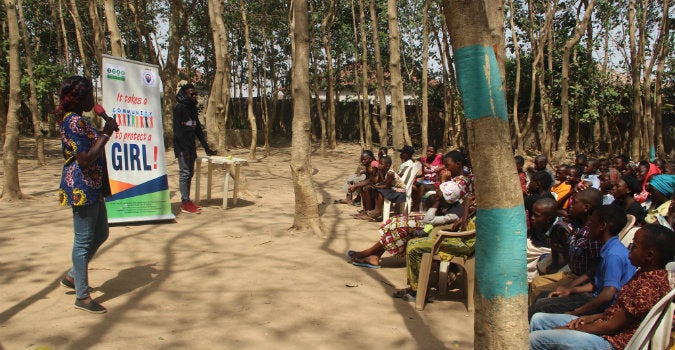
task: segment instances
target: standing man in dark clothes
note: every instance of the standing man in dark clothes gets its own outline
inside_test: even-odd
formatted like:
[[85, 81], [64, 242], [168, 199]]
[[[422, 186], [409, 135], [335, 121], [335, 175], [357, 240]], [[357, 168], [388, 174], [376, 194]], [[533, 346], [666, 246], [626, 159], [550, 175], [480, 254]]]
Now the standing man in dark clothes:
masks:
[[195, 137], [198, 138], [205, 150], [207, 155], [215, 155], [216, 151], [211, 149], [205, 139], [201, 124], [198, 117], [197, 94], [193, 84], [186, 84], [180, 88], [176, 96], [177, 103], [173, 110], [174, 152], [179, 164], [179, 187], [181, 194], [181, 211], [186, 213], [197, 214], [201, 213], [201, 208], [193, 203], [190, 199], [190, 188], [191, 182], [194, 172], [194, 167], [197, 155]]

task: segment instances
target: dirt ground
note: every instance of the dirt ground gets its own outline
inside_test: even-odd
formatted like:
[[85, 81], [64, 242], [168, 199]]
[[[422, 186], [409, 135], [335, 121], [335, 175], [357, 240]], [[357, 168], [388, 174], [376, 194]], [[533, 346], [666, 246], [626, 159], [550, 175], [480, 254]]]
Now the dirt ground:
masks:
[[[32, 159], [33, 145], [30, 139], [22, 139], [19, 167], [21, 190], [32, 199], [0, 203], [0, 343], [7, 349], [405, 349], [473, 349], [473, 313], [467, 313], [463, 303], [456, 300], [440, 300], [427, 305], [425, 311], [417, 312], [413, 303], [390, 297], [394, 289], [405, 287], [405, 269], [401, 259], [385, 258], [387, 267], [375, 270], [359, 268], [348, 264], [344, 254], [349, 249], [364, 249], [377, 241], [379, 224], [353, 219], [350, 215], [358, 208], [332, 202], [342, 197], [341, 189], [345, 178], [357, 167], [359, 156], [359, 145], [341, 145], [325, 159], [313, 152], [312, 165], [327, 234], [326, 238], [289, 234], [294, 212], [294, 195], [289, 168], [290, 152], [289, 147], [275, 147], [267, 158], [259, 151], [259, 161], [243, 167], [240, 197], [237, 205], [222, 210], [222, 183], [215, 181], [212, 200], [201, 202], [203, 213], [199, 215], [181, 214], [179, 209], [178, 166], [171, 151], [166, 151], [172, 206], [177, 217], [175, 221], [116, 225], [111, 227], [110, 236], [90, 265], [90, 284], [96, 289], [92, 296], [109, 309], [105, 315], [90, 314], [73, 308], [75, 294], [58, 283], [69, 267], [72, 242], [72, 214], [69, 208], [58, 206], [57, 191], [62, 166], [59, 140], [53, 139], [47, 141], [48, 164], [39, 168]], [[248, 150], [239, 149], [231, 152], [235, 157], [246, 157]]]

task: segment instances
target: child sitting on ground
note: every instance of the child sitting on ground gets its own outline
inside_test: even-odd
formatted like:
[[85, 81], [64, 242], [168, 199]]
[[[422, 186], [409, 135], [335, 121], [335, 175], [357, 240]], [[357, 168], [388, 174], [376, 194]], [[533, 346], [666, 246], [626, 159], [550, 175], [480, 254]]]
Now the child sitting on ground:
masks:
[[616, 301], [602, 313], [582, 317], [566, 314], [556, 314], [538, 313], [534, 315], [530, 324], [530, 348], [535, 350], [546, 349], [612, 349], [623, 350], [652, 307], [671, 290], [668, 279], [668, 272], [664, 269], [666, 264], [675, 258], [675, 232], [660, 225], [649, 224], [637, 231], [630, 249], [629, 257], [632, 264], [638, 267], [637, 273], [620, 291]]
[[601, 262], [596, 270], [587, 272], [569, 284], [560, 286], [546, 298], [538, 299], [530, 309], [530, 317], [536, 312], [561, 313], [565, 312], [577, 316], [594, 313], [601, 312], [610, 305], [619, 290], [635, 274], [635, 267], [630, 264], [626, 247], [620, 242], [617, 235], [627, 223], [626, 213], [623, 209], [615, 205], [603, 205], [594, 211], [590, 219], [589, 239], [601, 241], [602, 247], [600, 252]]

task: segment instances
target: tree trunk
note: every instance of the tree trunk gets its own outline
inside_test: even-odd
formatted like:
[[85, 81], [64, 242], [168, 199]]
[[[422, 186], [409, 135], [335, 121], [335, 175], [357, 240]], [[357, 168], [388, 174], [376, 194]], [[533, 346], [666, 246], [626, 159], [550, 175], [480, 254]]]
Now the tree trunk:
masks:
[[336, 133], [336, 123], [335, 88], [335, 82], [333, 61], [330, 36], [331, 38], [331, 27], [333, 23], [336, 3], [336, 0], [330, 0], [326, 13], [321, 23], [322, 39], [325, 52], [327, 69], [327, 89], [326, 94], [327, 112], [328, 143], [330, 148], [333, 149], [337, 146]]
[[206, 121], [207, 129], [213, 131], [207, 133], [208, 143], [216, 145], [216, 149], [220, 152], [225, 152], [228, 148], [226, 132], [226, 124], [228, 113], [230, 100], [229, 96], [230, 86], [230, 62], [228, 37], [223, 18], [223, 2], [218, 0], [209, 0], [208, 5], [210, 27], [214, 45], [215, 63], [216, 66], [210, 92], [206, 112]]
[[367, 33], [366, 28], [365, 7], [364, 0], [359, 0], [359, 27], [361, 38], [361, 47], [362, 51], [361, 56], [361, 88], [363, 117], [364, 139], [364, 149], [373, 149], [372, 121], [370, 108], [370, 104], [368, 88], [369, 78], [368, 72], [369, 68], [368, 61]]
[[[651, 52], [653, 53], [645, 69], [644, 82], [643, 84], [645, 93], [644, 96], [644, 103], [645, 111], [644, 116], [646, 124], [646, 144], [649, 154], [649, 159], [652, 160], [656, 157], [655, 130], [660, 130], [655, 128], [655, 119], [653, 109], [651, 89], [652, 89], [652, 71], [656, 63], [667, 58], [663, 56], [664, 48], [664, 42], [668, 34], [668, 24], [669, 20], [668, 16], [669, 4], [669, 0], [663, 0], [662, 17], [659, 26], [659, 32]], [[658, 92], [655, 87], [654, 96], [658, 96]]]
[[92, 27], [93, 36], [94, 40], [95, 51], [95, 58], [99, 69], [102, 69], [102, 54], [108, 50], [106, 50], [105, 33], [105, 29], [101, 23], [101, 19], [99, 15], [98, 8], [98, 1], [89, 1], [88, 4], [89, 15]]
[[642, 121], [642, 104], [641, 98], [642, 94], [641, 87], [641, 72], [643, 59], [641, 43], [637, 44], [637, 30], [635, 20], [635, 2], [639, 0], [629, 0], [629, 6], [628, 15], [629, 27], [631, 80], [632, 86], [631, 103], [632, 128], [631, 133], [631, 146], [630, 151], [631, 159], [641, 159]]
[[71, 63], [69, 51], [68, 38], [67, 32], [64, 21], [65, 17], [63, 13], [63, 7], [62, 0], [58, 0], [57, 3], [58, 8], [60, 29], [61, 29], [60, 33], [60, 37], [63, 42], [63, 63], [65, 67], [70, 68]]
[[[390, 92], [391, 96], [392, 134], [392, 138], [393, 146], [397, 149], [403, 148], [404, 142], [404, 133], [405, 113], [402, 76], [401, 75], [401, 62], [400, 39], [397, 11], [396, 0], [387, 0], [389, 40], [389, 47], [390, 51], [389, 60], [389, 68], [391, 80], [391, 88]], [[393, 164], [396, 168], [400, 162], [399, 156], [393, 159]]]
[[18, 163], [19, 125], [19, 111], [21, 104], [20, 94], [21, 92], [21, 63], [19, 53], [19, 40], [20, 36], [16, 8], [16, 2], [13, 0], [4, 0], [5, 8], [7, 19], [6, 21], [8, 30], [9, 82], [9, 95], [5, 136], [3, 148], [4, 186], [0, 197], [5, 200], [10, 201], [23, 198], [19, 184]]
[[423, 21], [422, 25], [423, 29], [422, 58], [422, 69], [421, 94], [422, 102], [421, 129], [422, 155], [429, 144], [428, 133], [429, 105], [428, 104], [428, 70], [429, 48], [429, 27], [428, 23], [429, 9], [432, 0], [426, 0], [424, 4], [423, 15]]
[[244, 27], [244, 35], [248, 66], [247, 69], [247, 115], [250, 127], [251, 127], [251, 144], [249, 150], [249, 161], [256, 161], [257, 133], [257, 124], [255, 115], [253, 109], [253, 58], [251, 48], [249, 29], [246, 13], [246, 11], [243, 0], [239, 1], [243, 25]]
[[75, 30], [78, 47], [80, 56], [80, 60], [82, 64], [83, 74], [86, 77], [91, 78], [91, 72], [89, 64], [87, 55], [84, 47], [85, 43], [84, 34], [81, 20], [80, 18], [76, 0], [70, 0], [71, 7], [70, 12], [72, 18], [75, 26]]
[[[445, 34], [446, 25], [442, 25], [436, 32], [436, 42], [441, 51], [439, 55], [440, 56], [442, 72], [443, 82], [442, 90], [443, 94], [443, 107], [442, 118], [444, 122], [442, 144], [438, 147], [448, 148], [452, 145], [454, 141], [453, 137], [454, 125], [452, 121], [454, 106], [452, 92], [453, 81], [453, 76], [448, 69], [448, 57], [445, 53], [449, 51], [447, 47], [448, 45]], [[441, 40], [441, 36], [438, 32], [440, 30], [443, 34], [443, 40]], [[445, 24], [444, 20], [441, 21]]]
[[117, 14], [115, 13], [114, 2], [113, 0], [104, 0], [106, 20], [108, 31], [110, 37], [111, 49], [112, 56], [126, 58], [126, 56], [119, 28], [117, 21]]
[[518, 112], [519, 112], [518, 104], [519, 104], [520, 85], [521, 75], [521, 64], [520, 51], [516, 27], [514, 18], [515, 16], [515, 12], [513, 0], [509, 0], [509, 7], [510, 11], [509, 22], [511, 30], [512, 42], [514, 49], [516, 71], [514, 91], [512, 113], [513, 117], [512, 117], [516, 139], [516, 150], [517, 154], [523, 155], [525, 154], [523, 138], [523, 134], [521, 130]]
[[[315, 107], [320, 126], [320, 146], [319, 148], [321, 157], [326, 157], [327, 155], [326, 145], [328, 141], [327, 134], [328, 133], [326, 121], [326, 117], [324, 113], [324, 107], [319, 94], [319, 70], [317, 62], [317, 58], [321, 54], [316, 52], [311, 48], [316, 47], [318, 51], [319, 45], [312, 45], [310, 40], [310, 58], [313, 72], [311, 80], [312, 80], [312, 88], [315, 99]], [[317, 38], [313, 30], [314, 25], [310, 24], [309, 32], [310, 34], [310, 38]], [[313, 3], [310, 0], [308, 5], [311, 13], [314, 13]], [[327, 102], [329, 98], [327, 94], [326, 98]], [[311, 109], [311, 102], [310, 107]]]
[[[563, 159], [566, 153], [569, 136], [569, 77], [570, 57], [572, 50], [579, 41], [590, 21], [596, 0], [589, 0], [584, 13], [583, 17], [576, 27], [573, 36], [567, 40], [564, 46], [562, 64], [561, 87], [561, 130], [557, 145], [558, 159]], [[577, 127], [577, 133], [579, 132]]]
[[[670, 21], [666, 21], [663, 29], [665, 29], [665, 36], [663, 39], [663, 43], [658, 54], [661, 58], [659, 59], [655, 76], [655, 81], [654, 94], [655, 98], [654, 105], [654, 122], [656, 155], [661, 158], [666, 158], [665, 147], [663, 137], [664, 132], [662, 119], [663, 115], [663, 101], [661, 92], [665, 66], [666, 57], [671, 51], [671, 47], [669, 37]], [[663, 5], [665, 10], [669, 5], [669, 1], [665, 0]], [[664, 14], [668, 13], [666, 10]]]
[[36, 156], [38, 165], [46, 165], [44, 153], [44, 138], [43, 129], [46, 129], [43, 124], [43, 120], [40, 115], [38, 107], [37, 92], [33, 70], [32, 53], [32, 49], [28, 39], [28, 32], [26, 26], [25, 19], [23, 15], [23, 8], [22, 0], [18, 0], [17, 7], [21, 26], [24, 49], [26, 53], [25, 57], [26, 63], [26, 71], [28, 75], [30, 91], [29, 104], [29, 108], [31, 112], [33, 127], [33, 135], [35, 140], [36, 150]]
[[464, 102], [469, 146], [475, 178], [475, 190], [478, 207], [476, 226], [477, 230], [476, 247], [476, 303], [474, 347], [478, 349], [525, 349], [529, 347], [527, 312], [527, 288], [525, 251], [526, 247], [526, 228], [522, 197], [517, 174], [513, 161], [506, 103], [498, 59], [504, 59], [505, 52], [495, 52], [493, 47], [498, 47], [497, 41], [504, 37], [494, 29], [503, 24], [503, 13], [498, 5], [501, 1], [444, 0], [445, 7], [444, 12], [450, 33], [455, 56], [458, 86]]
[[[261, 104], [262, 116], [263, 122], [264, 148], [263, 146], [265, 156], [269, 156], [271, 148], [270, 143], [270, 134], [269, 111], [268, 100], [267, 95], [268, 69], [263, 69], [261, 73], [262, 75], [262, 80], [259, 84], [260, 93], [259, 93]], [[268, 26], [267, 15], [263, 16], [262, 33], [262, 56], [261, 61], [263, 66], [267, 65], [268, 40], [267, 35]]]
[[162, 101], [163, 120], [164, 132], [164, 141], [167, 148], [173, 145], [173, 133], [172, 122], [173, 108], [176, 102], [175, 98], [177, 91], [177, 85], [179, 80], [178, 73], [178, 60], [180, 47], [183, 35], [185, 35], [186, 17], [184, 9], [180, 0], [171, 0], [170, 4], [169, 27], [167, 57], [165, 64], [160, 70], [164, 91]]
[[387, 105], [385, 89], [384, 70], [381, 55], [379, 37], [379, 33], [375, 0], [370, 0], [370, 8], [371, 26], [374, 54], [376, 63], [377, 79], [377, 86], [376, 86], [378, 105], [378, 112], [374, 122], [375, 128], [379, 135], [380, 147], [387, 147], [389, 142], [388, 127], [388, 120]]
[[292, 125], [293, 129], [291, 163], [290, 165], [294, 187], [295, 197], [295, 208], [293, 229], [302, 232], [310, 232], [319, 236], [324, 236], [324, 229], [320, 218], [315, 186], [313, 180], [310, 159], [311, 146], [310, 141], [310, 103], [309, 80], [309, 26], [307, 0], [294, 0], [292, 7], [294, 27], [292, 39], [294, 46], [292, 57], [292, 67], [293, 118]]

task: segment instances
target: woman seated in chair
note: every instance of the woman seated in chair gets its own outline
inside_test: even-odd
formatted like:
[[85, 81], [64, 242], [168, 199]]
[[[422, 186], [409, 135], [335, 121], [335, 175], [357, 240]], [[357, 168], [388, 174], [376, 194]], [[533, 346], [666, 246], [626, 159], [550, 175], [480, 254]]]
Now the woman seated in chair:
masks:
[[361, 164], [364, 168], [364, 176], [360, 180], [353, 183], [346, 188], [348, 198], [355, 193], [358, 198], [360, 198], [362, 208], [361, 212], [365, 212], [373, 208], [374, 198], [374, 191], [372, 188], [373, 181], [377, 174], [379, 162], [374, 160], [373, 153], [369, 150], [364, 150], [361, 154], [361, 159], [360, 157]]
[[443, 161], [443, 155], [438, 153], [436, 147], [432, 145], [428, 145], [426, 151], [426, 156], [419, 159], [422, 164], [422, 175], [416, 179], [416, 181], [413, 185], [412, 193], [413, 207], [413, 211], [418, 210], [418, 205], [420, 204], [422, 196], [429, 191], [434, 191], [440, 184], [440, 172], [442, 172], [444, 168]]
[[416, 214], [407, 215], [403, 214], [392, 217], [385, 222], [381, 227], [379, 231], [380, 235], [380, 239], [370, 248], [360, 251], [349, 250], [347, 254], [355, 266], [371, 268], [379, 268], [381, 256], [387, 251], [392, 255], [397, 256], [405, 254], [406, 245], [408, 240], [414, 237], [426, 237], [434, 226], [447, 225], [458, 221], [463, 213], [463, 208], [459, 202], [453, 198], [448, 201], [440, 190], [437, 190], [435, 194], [426, 198], [427, 205], [429, 208], [424, 215]]
[[[428, 237], [414, 238], [409, 240], [406, 248], [406, 261], [407, 281], [408, 287], [397, 291], [393, 293], [394, 297], [410, 301], [416, 300], [419, 275], [423, 254], [431, 252], [436, 238], [432, 233]], [[445, 238], [442, 243], [439, 249], [439, 254], [443, 259], [451, 260], [454, 256], [460, 256], [467, 257], [473, 255], [475, 248], [475, 236], [464, 238]], [[475, 216], [476, 206], [473, 193], [465, 195], [463, 203], [464, 215], [451, 226], [445, 227], [439, 227], [436, 229], [444, 229], [448, 231], [469, 230], [475, 229]]]

